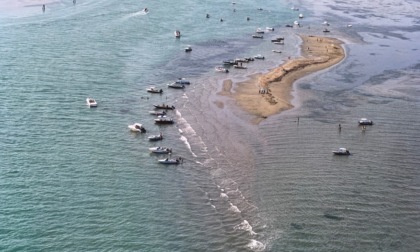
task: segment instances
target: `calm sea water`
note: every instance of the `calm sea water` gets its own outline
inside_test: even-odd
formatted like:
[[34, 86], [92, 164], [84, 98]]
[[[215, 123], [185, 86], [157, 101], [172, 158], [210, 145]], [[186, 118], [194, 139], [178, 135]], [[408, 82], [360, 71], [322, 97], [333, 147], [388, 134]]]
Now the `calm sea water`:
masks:
[[[245, 0], [234, 4], [230, 1], [78, 1], [74, 7], [72, 1], [59, 1], [48, 4], [44, 14], [38, 1], [20, 1], [21, 8], [1, 7], [0, 24], [0, 250], [5, 251], [275, 251], [413, 251], [419, 247], [420, 203], [419, 151], [420, 103], [420, 54], [417, 42], [420, 38], [417, 15], [418, 1], [390, 0], [391, 9], [375, 1], [367, 3], [325, 1], [321, 3], [274, 1], [263, 3]], [[322, 35], [323, 20], [330, 22], [331, 35], [345, 40], [347, 57], [341, 64], [300, 80], [294, 93], [295, 109], [269, 118], [258, 125], [250, 124], [251, 117], [236, 107], [233, 100], [217, 95], [224, 79], [245, 80], [249, 74], [268, 71], [288, 57], [300, 55], [298, 33]], [[213, 69], [226, 59], [255, 55], [262, 53], [267, 60], [250, 63], [247, 70], [233, 70], [228, 74], [215, 73]], [[157, 127], [148, 112], [154, 105], [162, 102], [178, 107], [168, 115], [176, 120], [176, 125]], [[173, 156], [182, 156], [186, 162], [177, 166], [160, 165], [157, 160], [164, 157], [150, 154], [148, 148], [161, 144], [173, 148]], [[168, 90], [166, 84], [180, 77], [186, 77], [193, 83], [184, 90]], [[262, 40], [250, 38], [255, 28], [269, 26], [276, 29]], [[269, 42], [269, 37], [286, 36], [282, 55], [270, 52], [280, 47]], [[143, 123], [147, 134], [131, 134], [126, 126], [135, 122]], [[360, 117], [370, 117], [376, 124], [363, 131], [356, 123]], [[334, 157], [330, 151], [345, 146], [354, 154], [348, 157]], [[284, 24], [293, 22], [299, 13], [305, 13], [301, 28], [284, 28]], [[150, 143], [147, 136], [160, 132], [166, 137], [161, 143]], [[145, 90], [149, 85], [164, 89], [163, 95], [149, 95]], [[87, 97], [97, 98], [99, 108], [89, 109], [84, 102]], [[182, 39], [174, 39], [173, 32], [181, 29]], [[190, 54], [183, 51], [188, 44], [194, 49]], [[141, 11], [146, 6], [149, 10], [148, 15]], [[299, 12], [290, 9], [294, 6], [300, 8]]]

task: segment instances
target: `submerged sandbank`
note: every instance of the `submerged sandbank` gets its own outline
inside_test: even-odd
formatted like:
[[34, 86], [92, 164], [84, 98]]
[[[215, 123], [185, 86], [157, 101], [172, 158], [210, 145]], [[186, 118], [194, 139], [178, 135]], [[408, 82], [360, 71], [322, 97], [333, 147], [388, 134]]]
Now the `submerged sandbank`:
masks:
[[290, 59], [287, 62], [265, 74], [259, 74], [253, 75], [245, 82], [238, 83], [232, 93], [232, 80], [224, 80], [222, 91], [217, 94], [230, 96], [235, 99], [237, 105], [249, 113], [256, 116], [253, 122], [258, 123], [269, 116], [276, 114], [294, 107], [291, 105], [293, 84], [297, 79], [320, 70], [327, 68], [340, 62], [345, 56], [345, 52], [342, 46], [343, 42], [334, 38], [315, 36], [300, 35], [302, 41], [301, 48], [302, 56], [298, 58]]

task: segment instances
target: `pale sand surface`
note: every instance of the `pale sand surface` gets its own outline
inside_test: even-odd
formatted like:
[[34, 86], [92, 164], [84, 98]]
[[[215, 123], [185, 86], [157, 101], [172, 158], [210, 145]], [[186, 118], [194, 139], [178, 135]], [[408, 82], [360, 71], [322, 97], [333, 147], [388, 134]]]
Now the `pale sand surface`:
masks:
[[[233, 84], [231, 80], [225, 80], [222, 89], [218, 94], [233, 97], [236, 101], [237, 105], [246, 111], [255, 116], [253, 123], [258, 123], [269, 116], [279, 113], [285, 110], [293, 108], [291, 103], [293, 84], [296, 80], [311, 73], [327, 68], [338, 63], [345, 57], [345, 53], [342, 47], [342, 41], [334, 38], [314, 36], [305, 36], [301, 35], [302, 41], [301, 50], [302, 54], [301, 58], [291, 59], [279, 67], [274, 69], [267, 73], [250, 76], [249, 80], [237, 84], [233, 93], [232, 88]], [[259, 92], [264, 89], [264, 93]], [[218, 104], [219, 108], [222, 105]]]

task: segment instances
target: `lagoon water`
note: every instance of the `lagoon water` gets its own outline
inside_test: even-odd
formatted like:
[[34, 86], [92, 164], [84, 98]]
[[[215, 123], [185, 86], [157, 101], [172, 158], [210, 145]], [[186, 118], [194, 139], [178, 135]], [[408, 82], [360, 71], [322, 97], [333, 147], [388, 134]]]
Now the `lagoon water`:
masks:
[[[1, 251], [377, 251], [414, 251], [419, 248], [420, 204], [420, 135], [420, 65], [418, 11], [420, 2], [399, 0], [381, 1], [322, 1], [315, 4], [310, 1], [273, 1], [262, 3], [246, 0], [233, 3], [229, 1], [121, 1], [111, 0], [50, 2], [42, 14], [40, 1], [15, 1], [19, 6], [0, 6], [0, 242]], [[292, 110], [271, 117], [256, 125], [250, 123], [252, 117], [236, 107], [233, 100], [217, 95], [225, 78], [239, 82], [252, 73], [264, 72], [299, 54], [299, 33], [322, 35], [323, 20], [329, 20], [331, 35], [345, 41], [346, 59], [338, 65], [300, 80], [296, 83]], [[158, 144], [174, 148], [173, 156], [182, 156], [186, 162], [176, 166], [165, 166], [157, 163], [158, 156], [150, 154], [148, 148], [157, 145], [146, 140], [148, 135], [160, 133], [166, 138]], [[227, 75], [213, 71], [225, 59], [255, 55], [261, 53], [267, 60], [250, 63], [247, 70], [232, 70]], [[157, 103], [174, 104], [178, 109], [168, 112], [177, 125], [157, 127], [148, 112]], [[187, 77], [193, 83], [182, 90], [168, 90], [166, 84], [180, 77]], [[268, 26], [276, 28], [262, 40], [250, 38], [256, 28]], [[270, 52], [280, 47], [267, 39], [282, 35], [287, 39], [281, 55]], [[147, 130], [146, 134], [131, 134], [126, 125], [141, 122]], [[330, 151], [339, 147], [348, 147], [353, 154], [348, 157], [334, 157]], [[371, 118], [376, 123], [363, 131], [356, 123], [361, 116]], [[304, 13], [300, 28], [285, 28], [284, 24], [293, 23], [299, 13]], [[149, 85], [164, 89], [163, 95], [149, 95], [145, 90]], [[87, 97], [96, 97], [99, 107], [89, 109], [84, 102]], [[175, 40], [173, 33], [178, 28], [183, 36]], [[190, 54], [183, 51], [188, 44], [194, 49]], [[141, 11], [145, 6], [150, 10], [147, 14]], [[291, 6], [300, 7], [298, 13]]]

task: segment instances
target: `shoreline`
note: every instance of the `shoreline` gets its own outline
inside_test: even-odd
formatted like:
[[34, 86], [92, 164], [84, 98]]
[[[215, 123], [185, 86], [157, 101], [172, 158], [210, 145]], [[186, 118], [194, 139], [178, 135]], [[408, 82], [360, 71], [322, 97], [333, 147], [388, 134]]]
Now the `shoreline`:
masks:
[[342, 46], [344, 42], [335, 38], [307, 35], [299, 35], [302, 40], [301, 49], [301, 57], [290, 59], [283, 64], [264, 74], [254, 74], [250, 76], [248, 80], [237, 83], [232, 93], [233, 82], [230, 79], [224, 80], [222, 89], [217, 95], [229, 96], [233, 98], [239, 107], [255, 117], [251, 122], [257, 124], [272, 115], [277, 114], [294, 107], [291, 103], [293, 98], [292, 94], [294, 82], [303, 77], [335, 65], [343, 60], [345, 56], [345, 52]]

